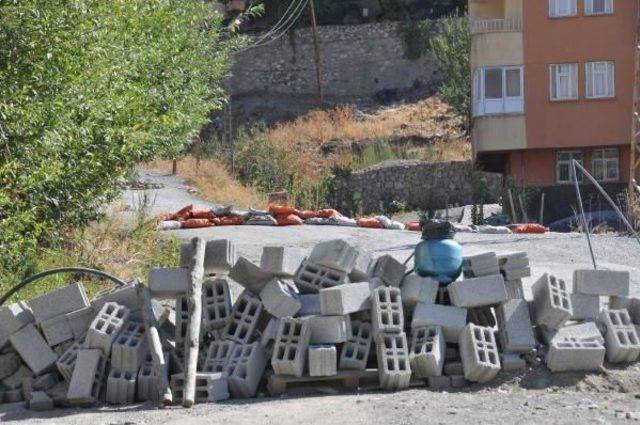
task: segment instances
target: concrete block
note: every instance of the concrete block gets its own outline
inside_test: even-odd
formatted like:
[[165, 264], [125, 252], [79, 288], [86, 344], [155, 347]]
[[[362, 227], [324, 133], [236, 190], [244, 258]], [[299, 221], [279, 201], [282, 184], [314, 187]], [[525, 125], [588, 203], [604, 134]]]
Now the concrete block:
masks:
[[150, 270], [149, 283], [149, 288], [151, 293], [154, 298], [165, 299], [170, 299], [180, 295], [186, 294], [189, 280], [189, 272], [187, 268], [177, 267], [171, 268], [153, 268]]
[[58, 359], [56, 363], [56, 367], [62, 376], [65, 380], [65, 381], [70, 382], [77, 358], [77, 352], [83, 348], [85, 343], [85, 339], [86, 338], [82, 337], [75, 341]]
[[322, 315], [322, 311], [321, 313], [320, 295], [318, 294], [301, 294], [297, 297], [301, 304], [301, 307], [296, 316]]
[[415, 308], [411, 326], [412, 329], [429, 326], [441, 326], [444, 334], [445, 341], [449, 343], [457, 343], [460, 334], [466, 325], [467, 321], [467, 309], [458, 307], [433, 304], [418, 303]]
[[309, 325], [311, 332], [310, 343], [315, 345], [330, 344], [337, 344], [346, 342], [349, 338], [351, 334], [351, 323], [350, 316], [346, 315], [342, 316], [313, 316], [301, 317], [298, 319], [306, 321]]
[[54, 401], [46, 392], [42, 391], [35, 391], [31, 394], [31, 398], [29, 401], [29, 409], [33, 411], [39, 411], [37, 412], [52, 410], [54, 407]]
[[371, 256], [368, 252], [362, 250], [358, 250], [358, 254], [354, 265], [348, 277], [351, 282], [365, 282], [369, 280], [369, 273], [374, 264], [373, 260]]
[[479, 326], [488, 327], [493, 327], [497, 324], [496, 319], [494, 312], [494, 308], [489, 306], [485, 306], [481, 307], [468, 308], [467, 319], [468, 323], [472, 323]]
[[271, 273], [279, 277], [293, 277], [303, 261], [305, 260], [306, 256], [302, 249], [286, 247], [266, 246], [263, 249], [260, 266], [265, 271]]
[[34, 322], [34, 318], [27, 304], [23, 302], [17, 302], [0, 308], [0, 348], [4, 347], [8, 344], [10, 336], [29, 324]]
[[574, 293], [590, 295], [610, 296], [629, 297], [629, 292], [630, 275], [628, 271], [592, 270], [575, 270], [573, 277]]
[[[195, 403], [210, 403], [225, 400], [229, 398], [229, 382], [226, 373], [196, 373], [196, 380]], [[184, 373], [171, 375], [170, 385], [174, 396], [174, 400], [182, 400], [184, 393], [184, 386], [185, 384]]]
[[321, 315], [344, 315], [366, 310], [371, 308], [371, 293], [368, 282], [354, 283], [319, 290], [319, 295]]
[[626, 309], [627, 310], [632, 321], [636, 325], [640, 324], [640, 298], [634, 297], [610, 297], [609, 304], [608, 308], [612, 310]]
[[11, 336], [10, 341], [13, 347], [33, 373], [37, 375], [41, 374], [52, 368], [57, 360], [57, 357], [37, 330], [33, 324], [29, 324]]
[[264, 287], [260, 293], [260, 297], [266, 311], [276, 318], [291, 317], [295, 316], [301, 308], [302, 305], [298, 298], [299, 292], [295, 285], [291, 282], [278, 278], [274, 278]]
[[122, 373], [123, 375], [130, 374], [135, 377], [149, 350], [147, 340], [145, 326], [141, 323], [131, 321], [126, 323], [123, 329], [115, 340], [112, 346], [111, 361], [111, 367]]
[[532, 289], [534, 300], [534, 309], [535, 323], [539, 325], [544, 325], [553, 328], [558, 329], [564, 325], [570, 318], [573, 314], [572, 306], [569, 291], [564, 281], [553, 276], [545, 273], [534, 284]]
[[[9, 390], [4, 392], [3, 398], [3, 403], [16, 403], [24, 401], [24, 399], [23, 394], [21, 389], [16, 389], [18, 390]], [[0, 397], [3, 393], [1, 392], [0, 392]]]
[[95, 317], [97, 310], [94, 310], [92, 306], [90, 306], [82, 309], [71, 312], [65, 315], [67, 321], [73, 335], [73, 339], [78, 339], [85, 335], [91, 323]]
[[426, 378], [432, 376], [438, 376], [442, 375], [445, 357], [446, 345], [441, 327], [437, 326], [426, 327], [413, 329], [411, 333], [410, 358], [410, 365], [415, 377], [420, 378]]
[[480, 327], [469, 323], [464, 329], [460, 335], [459, 340], [460, 353], [464, 371], [464, 375], [466, 379], [472, 382], [486, 383], [494, 379], [501, 368], [501, 364], [493, 330], [490, 328]]
[[432, 376], [427, 379], [428, 385], [430, 389], [435, 390], [449, 390], [452, 386], [451, 376]]
[[229, 278], [233, 280], [255, 295], [259, 295], [262, 290], [273, 278], [274, 274], [265, 271], [244, 257], [239, 257], [237, 261], [229, 273]]
[[[156, 402], [160, 400], [159, 391], [159, 377], [155, 371], [152, 358], [150, 354], [148, 354], [137, 375], [137, 390], [136, 392], [138, 401], [152, 401]], [[168, 351], [164, 351], [163, 353], [165, 361], [169, 362], [169, 355]]]
[[521, 279], [516, 279], [514, 280], [505, 280], [505, 291], [506, 289], [508, 299], [524, 299], [524, 293], [523, 284]]
[[336, 270], [344, 272], [347, 274], [352, 271], [356, 262], [359, 253], [357, 249], [341, 239], [337, 239], [320, 243], [315, 245], [308, 259], [309, 262], [318, 265], [327, 267]]
[[320, 345], [318, 346], [310, 346], [308, 350], [309, 368], [309, 376], [335, 376], [337, 373], [337, 353], [336, 346]]
[[304, 372], [307, 351], [310, 344], [311, 334], [311, 329], [308, 321], [300, 319], [285, 318], [280, 320], [280, 325], [273, 352], [271, 362], [274, 372], [278, 375], [293, 375], [300, 378]]
[[227, 367], [236, 343], [232, 341], [212, 341], [209, 345], [202, 367], [201, 371], [207, 373], [217, 373], [226, 372]]
[[21, 389], [24, 378], [33, 378], [33, 373], [30, 369], [25, 366], [21, 365], [13, 374], [3, 379], [2, 382], [3, 387], [12, 390], [17, 390]]
[[516, 354], [502, 354], [501, 359], [502, 369], [506, 371], [514, 371], [526, 369], [526, 363], [524, 359], [520, 355]]
[[424, 278], [414, 273], [405, 276], [401, 285], [401, 294], [403, 303], [406, 309], [411, 310], [414, 308], [417, 303], [426, 303], [434, 304], [436, 300], [438, 292], [439, 284], [436, 280], [428, 277]]
[[84, 308], [89, 306], [89, 300], [87, 296], [86, 291], [82, 283], [77, 282], [35, 298], [29, 301], [29, 305], [31, 309], [36, 322], [38, 324], [52, 318]]
[[548, 345], [552, 339], [574, 339], [578, 341], [596, 341], [603, 345], [605, 344], [605, 340], [600, 329], [595, 322], [586, 322], [567, 326], [553, 332], [552, 338], [547, 340]]
[[606, 329], [605, 334], [605, 343], [607, 360], [611, 363], [629, 362], [636, 361], [640, 353], [640, 339], [626, 309], [621, 310], [603, 310], [598, 319], [598, 323]]
[[67, 394], [67, 398], [72, 405], [88, 405], [93, 404], [100, 400], [100, 395], [104, 387], [106, 376], [107, 363], [103, 351], [99, 349], [82, 349], [77, 351], [77, 358]]
[[383, 333], [379, 333], [375, 335], [376, 350], [377, 354], [379, 379], [381, 388], [388, 391], [397, 390], [408, 388], [412, 373], [409, 356], [409, 348], [407, 342], [406, 334], [404, 332], [395, 334]]
[[499, 305], [496, 309], [500, 343], [503, 351], [510, 353], [523, 353], [531, 351], [536, 345], [536, 341], [534, 335], [527, 302], [523, 299], [509, 300]]
[[240, 344], [247, 344], [253, 340], [255, 332], [258, 326], [264, 307], [262, 302], [259, 297], [254, 295], [247, 290], [244, 290], [234, 304], [230, 319], [222, 333], [223, 338], [234, 341]]
[[278, 332], [280, 325], [280, 320], [275, 318], [270, 319], [261, 336], [260, 341], [261, 346], [264, 348], [269, 357], [272, 353], [273, 346], [277, 337]]
[[140, 281], [136, 279], [123, 286], [119, 286], [111, 287], [101, 291], [95, 296], [91, 302], [91, 306], [95, 312], [100, 311], [106, 302], [111, 302], [119, 304], [129, 308], [132, 312], [139, 309], [139, 298], [138, 289], [140, 285]]
[[401, 293], [400, 288], [383, 286], [377, 288], [371, 292], [372, 306], [372, 323], [374, 335], [381, 332], [390, 333], [399, 333], [404, 332], [404, 317]]
[[368, 362], [370, 350], [373, 338], [371, 323], [353, 320], [351, 322], [351, 335], [348, 340], [344, 344], [341, 351], [340, 360], [340, 370], [365, 370]]
[[68, 382], [64, 381], [59, 382], [50, 389], [45, 392], [52, 398], [54, 402], [54, 406], [59, 407], [70, 407], [70, 403], [69, 403], [67, 398], [68, 388]]
[[453, 362], [446, 362], [444, 365], [443, 371], [445, 375], [449, 376], [460, 375], [464, 375], [464, 371], [463, 366], [461, 361], [455, 361]]
[[460, 361], [460, 355], [459, 351], [457, 347], [457, 343], [454, 345], [450, 343], [447, 346], [445, 353], [445, 361], [447, 362], [451, 362]]
[[236, 249], [235, 245], [232, 241], [225, 239], [215, 240], [207, 241], [206, 246], [204, 264], [205, 274], [228, 272], [236, 263]]
[[42, 391], [50, 389], [58, 383], [58, 375], [54, 372], [50, 372], [52, 373], [47, 373], [43, 375], [38, 376], [33, 379], [33, 390], [38, 391]]
[[106, 402], [110, 404], [123, 405], [133, 403], [135, 400], [136, 392], [137, 372], [123, 372], [116, 369], [112, 368], [108, 374], [106, 386]]
[[570, 320], [596, 320], [600, 312], [600, 297], [597, 295], [589, 295], [572, 293], [570, 296], [573, 313]]
[[582, 341], [572, 338], [563, 339], [559, 338], [554, 338], [551, 343], [546, 358], [547, 367], [553, 372], [578, 371], [599, 371], [605, 359], [605, 347], [597, 341]]
[[298, 269], [294, 278], [294, 282], [302, 294], [310, 294], [317, 293], [324, 288], [328, 288], [344, 284], [347, 280], [347, 272], [332, 269], [328, 267], [313, 263], [309, 260], [305, 260]]
[[526, 277], [530, 277], [531, 275], [531, 270], [528, 266], [527, 268], [518, 269], [514, 270], [510, 270], [502, 271], [503, 276], [507, 280], [513, 280], [522, 279]]
[[499, 274], [500, 270], [499, 263], [495, 252], [486, 252], [488, 253], [476, 254], [478, 255], [465, 256], [463, 260], [463, 272], [465, 277], [479, 277]]
[[87, 332], [85, 339], [85, 348], [95, 348], [103, 350], [106, 357], [110, 356], [112, 345], [124, 327], [129, 318], [130, 313], [129, 309], [116, 303], [108, 303], [105, 304], [98, 314], [97, 314]]
[[12, 352], [8, 352], [8, 353], [0, 355], [0, 381], [12, 375], [19, 369], [21, 362], [19, 357], [17, 353]]
[[502, 275], [499, 274], [468, 279], [453, 282], [448, 287], [448, 291], [450, 299], [453, 305], [460, 307], [478, 307], [498, 304], [508, 299]]
[[188, 301], [186, 296], [181, 296], [176, 298], [175, 319], [175, 327], [174, 338], [176, 349], [178, 352], [182, 353], [187, 335], [189, 318], [189, 314]]
[[451, 381], [451, 387], [454, 388], [463, 388], [467, 386], [468, 384], [467, 380], [465, 379], [464, 375], [460, 374], [461, 375], [453, 375], [449, 376], [449, 377]]
[[70, 324], [65, 315], [61, 315], [42, 321], [39, 325], [43, 335], [49, 346], [52, 347], [74, 339], [73, 329], [71, 328]]
[[372, 269], [371, 276], [373, 278], [379, 278], [388, 286], [399, 287], [404, 277], [406, 270], [405, 265], [401, 263], [391, 256], [389, 255], [384, 255], [377, 259]]
[[227, 374], [229, 378], [229, 387], [231, 394], [234, 398], [247, 398], [254, 397], [263, 374], [268, 360], [264, 349], [258, 342], [246, 345], [236, 345], [232, 353], [227, 370]]

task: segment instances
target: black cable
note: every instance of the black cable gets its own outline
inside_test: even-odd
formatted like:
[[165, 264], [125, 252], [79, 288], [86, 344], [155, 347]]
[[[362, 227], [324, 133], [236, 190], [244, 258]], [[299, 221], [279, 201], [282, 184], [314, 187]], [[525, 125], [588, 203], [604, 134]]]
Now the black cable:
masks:
[[19, 291], [29, 284], [40, 279], [54, 274], [72, 272], [79, 272], [89, 274], [93, 274], [111, 280], [119, 286], [125, 286], [127, 283], [118, 278], [101, 271], [94, 269], [82, 267], [63, 267], [61, 268], [51, 269], [31, 276], [12, 287], [9, 291], [0, 298], [0, 307], [10, 298]]

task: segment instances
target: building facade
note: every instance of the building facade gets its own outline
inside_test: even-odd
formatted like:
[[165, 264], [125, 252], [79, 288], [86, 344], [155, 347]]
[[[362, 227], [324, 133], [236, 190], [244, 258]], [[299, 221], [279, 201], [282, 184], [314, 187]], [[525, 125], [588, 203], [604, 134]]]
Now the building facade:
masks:
[[625, 187], [630, 177], [629, 164], [633, 101], [635, 50], [638, 0], [469, 0], [471, 26], [471, 60], [473, 76], [473, 122], [472, 137], [476, 162], [482, 169], [503, 173], [515, 186], [545, 188], [550, 199], [561, 199], [571, 193], [570, 160], [577, 159], [597, 179], [613, 190]]

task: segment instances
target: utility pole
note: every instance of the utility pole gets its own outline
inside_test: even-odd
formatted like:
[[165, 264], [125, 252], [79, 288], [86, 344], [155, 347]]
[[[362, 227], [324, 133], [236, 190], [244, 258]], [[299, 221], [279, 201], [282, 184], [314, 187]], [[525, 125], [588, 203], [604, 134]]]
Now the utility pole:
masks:
[[636, 27], [636, 42], [634, 48], [635, 61], [634, 78], [635, 78], [633, 92], [633, 103], [631, 135], [629, 189], [630, 194], [634, 194], [634, 200], [639, 195], [636, 191], [636, 186], [635, 178], [636, 174], [640, 168], [640, 85], [640, 9], [638, 12]]
[[321, 103], [323, 102], [323, 93], [321, 79], [321, 56], [318, 37], [317, 30], [317, 24], [316, 19], [314, 2], [313, 0], [309, 0], [310, 13], [311, 17], [312, 29], [314, 44], [315, 55], [316, 77], [318, 96]]

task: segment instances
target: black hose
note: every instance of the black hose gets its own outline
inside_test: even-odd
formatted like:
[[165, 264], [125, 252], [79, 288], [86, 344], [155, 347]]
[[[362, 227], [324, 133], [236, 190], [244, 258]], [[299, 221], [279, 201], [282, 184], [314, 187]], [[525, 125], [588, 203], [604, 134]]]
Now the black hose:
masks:
[[0, 298], [0, 307], [11, 297], [27, 285], [31, 283], [47, 276], [60, 273], [77, 272], [96, 275], [112, 281], [119, 286], [127, 285], [127, 283], [120, 279], [99, 270], [82, 267], [63, 267], [61, 268], [51, 269], [31, 276], [12, 287], [9, 291]]

